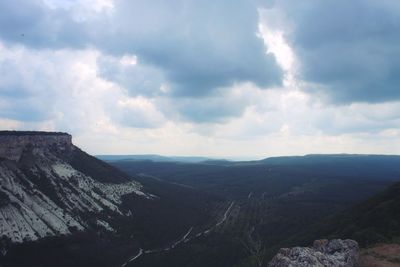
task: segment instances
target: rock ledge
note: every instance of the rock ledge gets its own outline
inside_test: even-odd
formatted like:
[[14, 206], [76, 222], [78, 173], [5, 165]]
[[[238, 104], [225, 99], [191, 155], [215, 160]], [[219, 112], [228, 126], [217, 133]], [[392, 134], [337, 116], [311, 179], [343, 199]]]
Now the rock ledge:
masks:
[[72, 136], [66, 133], [52, 132], [17, 131], [0, 131], [0, 158], [16, 161], [19, 160], [24, 150], [28, 149], [45, 150], [50, 148], [55, 149], [61, 151], [68, 151], [72, 150]]
[[348, 239], [344, 240], [338, 239], [329, 240], [323, 239], [314, 241], [313, 247], [305, 247], [283, 248], [274, 257], [268, 265], [268, 267], [342, 267], [354, 267], [358, 266], [359, 252], [358, 242]]

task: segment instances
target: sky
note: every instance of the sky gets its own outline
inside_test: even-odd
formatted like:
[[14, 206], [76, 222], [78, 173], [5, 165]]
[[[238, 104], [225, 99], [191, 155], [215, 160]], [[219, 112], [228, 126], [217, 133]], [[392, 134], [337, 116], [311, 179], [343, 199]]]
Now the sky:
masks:
[[253, 159], [275, 156], [325, 153], [400, 154], [400, 2], [396, 0], [309, 0], [303, 1], [281, 0], [151, 0], [0, 0], [0, 130], [23, 130], [65, 131], [73, 135], [73, 142], [91, 154], [147, 154], [205, 156], [220, 158]]

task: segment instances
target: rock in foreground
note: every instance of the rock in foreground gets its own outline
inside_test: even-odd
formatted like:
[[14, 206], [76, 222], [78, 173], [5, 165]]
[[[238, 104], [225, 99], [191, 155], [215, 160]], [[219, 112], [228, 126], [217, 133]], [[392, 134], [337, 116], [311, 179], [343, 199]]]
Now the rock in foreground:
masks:
[[287, 267], [291, 266], [296, 267], [352, 267], [358, 266], [359, 252], [358, 242], [348, 239], [347, 240], [335, 239], [329, 241], [325, 239], [323, 240], [318, 240], [314, 241], [313, 247], [305, 247], [283, 248], [274, 257], [268, 265], [270, 267]]

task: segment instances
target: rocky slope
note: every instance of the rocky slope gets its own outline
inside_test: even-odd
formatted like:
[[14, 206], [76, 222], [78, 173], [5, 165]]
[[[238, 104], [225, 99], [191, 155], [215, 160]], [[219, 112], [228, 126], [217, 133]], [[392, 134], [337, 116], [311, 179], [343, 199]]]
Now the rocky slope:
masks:
[[82, 231], [89, 228], [97, 227], [109, 231], [114, 231], [109, 219], [118, 216], [133, 216], [127, 211], [121, 206], [121, 196], [133, 193], [146, 198], [154, 197], [143, 192], [141, 184], [132, 180], [125, 174], [97, 159], [88, 155], [72, 144], [70, 135], [63, 133], [31, 132], [17, 132], [1, 131], [0, 136], [0, 237], [9, 241], [18, 243], [27, 240], [36, 240], [48, 236], [68, 235], [75, 231]]
[[353, 267], [358, 266], [359, 256], [359, 250], [357, 242], [353, 240], [345, 240], [335, 239], [329, 241], [325, 239], [323, 240], [318, 240], [314, 241], [313, 247], [305, 247], [283, 248], [277, 254], [268, 265], [268, 267], [287, 267], [291, 266], [306, 267]]
[[360, 255], [360, 267], [398, 267], [400, 264], [400, 244], [379, 244], [372, 247], [366, 248], [361, 250]]

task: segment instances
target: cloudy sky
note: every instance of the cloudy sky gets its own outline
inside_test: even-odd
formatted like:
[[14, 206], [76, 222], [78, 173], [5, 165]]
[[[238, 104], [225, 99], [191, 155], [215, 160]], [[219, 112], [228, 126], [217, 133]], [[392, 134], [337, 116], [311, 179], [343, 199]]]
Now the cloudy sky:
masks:
[[0, 129], [66, 131], [73, 135], [74, 143], [93, 154], [132, 154], [195, 155], [219, 157], [254, 158], [282, 155], [301, 155], [311, 153], [373, 153], [400, 154], [400, 2], [396, 0], [309, 0], [303, 1], [279, 0], [168, 0], [0, 0]]

